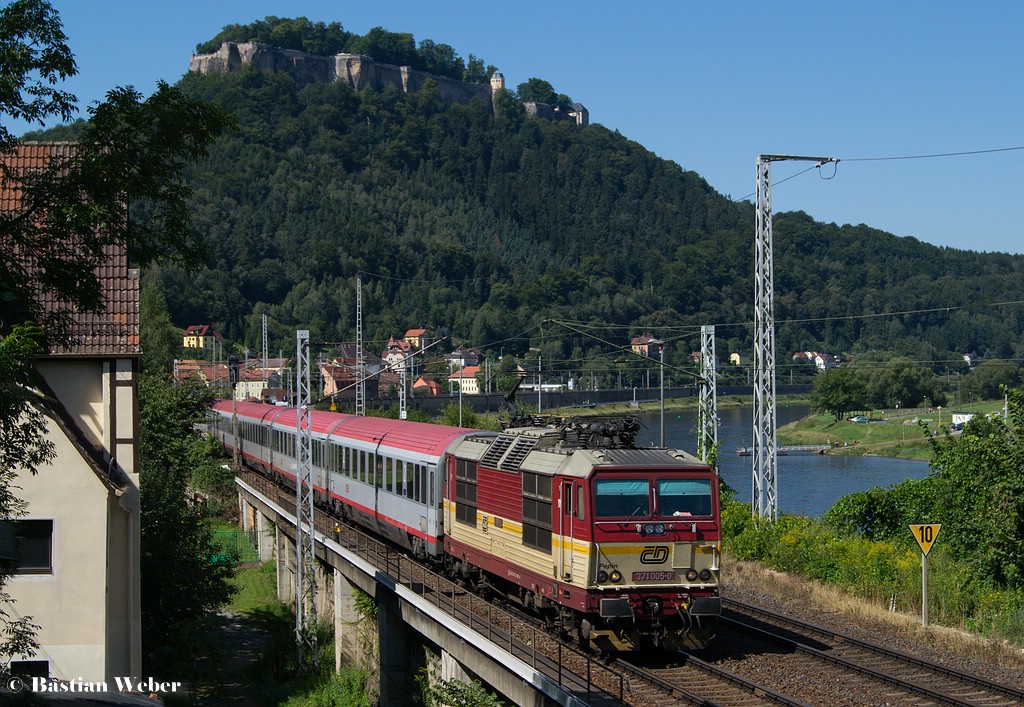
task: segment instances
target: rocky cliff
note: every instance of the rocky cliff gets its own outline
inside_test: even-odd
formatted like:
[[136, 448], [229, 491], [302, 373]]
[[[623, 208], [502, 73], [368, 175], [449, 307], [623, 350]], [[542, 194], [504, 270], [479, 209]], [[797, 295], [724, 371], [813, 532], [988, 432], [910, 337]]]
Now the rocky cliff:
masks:
[[264, 70], [287, 72], [301, 85], [313, 83], [343, 81], [357, 91], [367, 86], [380, 89], [389, 84], [399, 87], [405, 93], [418, 91], [429, 78], [437, 84], [439, 97], [448, 104], [467, 103], [476, 96], [490, 105], [492, 94], [490, 86], [459, 81], [402, 66], [380, 63], [365, 55], [341, 54], [330, 56], [317, 56], [294, 50], [279, 49], [266, 44], [255, 42], [238, 43], [225, 41], [216, 52], [210, 54], [192, 55], [189, 70], [203, 74], [236, 72], [248, 64]]

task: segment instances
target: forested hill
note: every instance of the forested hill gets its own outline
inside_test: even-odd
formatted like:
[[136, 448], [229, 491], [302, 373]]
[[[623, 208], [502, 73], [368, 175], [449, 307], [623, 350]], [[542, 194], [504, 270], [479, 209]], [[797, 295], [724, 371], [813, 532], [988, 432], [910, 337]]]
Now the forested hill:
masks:
[[[581, 127], [528, 117], [512, 93], [499, 93], [494, 104], [443, 105], [430, 85], [408, 96], [395, 88], [357, 91], [336, 83], [298, 87], [286, 74], [245, 70], [234, 74], [185, 76], [179, 85], [191, 95], [225, 106], [237, 116], [239, 131], [220, 141], [193, 173], [195, 224], [208, 233], [214, 249], [213, 262], [197, 274], [156, 267], [143, 276], [164, 292], [175, 324], [213, 322], [234, 340], [258, 346], [260, 313], [271, 317], [271, 349], [294, 347], [294, 328], [309, 328], [315, 341], [352, 341], [355, 336], [354, 276], [362, 271], [365, 338], [383, 341], [419, 325], [450, 334], [456, 343], [522, 352], [530, 342], [501, 343], [549, 318], [624, 326], [600, 334], [621, 344], [643, 331], [681, 340], [671, 352], [681, 364], [699, 344], [699, 325], [717, 324], [719, 355], [750, 350], [753, 290], [753, 207], [724, 198], [702, 179], [599, 124]], [[780, 357], [797, 348], [841, 352], [891, 349], [921, 361], [949, 361], [969, 352], [992, 356], [1019, 356], [1023, 324], [1017, 307], [996, 307], [993, 303], [1024, 299], [1024, 257], [937, 248], [866, 227], [823, 225], [800, 213], [787, 213], [774, 219], [777, 340]], [[543, 355], [576, 360], [607, 346], [547, 329]]]

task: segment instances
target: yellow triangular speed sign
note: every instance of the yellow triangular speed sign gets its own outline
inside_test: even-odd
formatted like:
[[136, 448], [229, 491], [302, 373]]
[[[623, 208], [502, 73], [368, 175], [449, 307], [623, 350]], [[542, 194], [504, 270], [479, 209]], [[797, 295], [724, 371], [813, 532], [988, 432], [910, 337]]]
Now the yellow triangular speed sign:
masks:
[[927, 556], [941, 529], [941, 524], [915, 524], [909, 526], [923, 554]]

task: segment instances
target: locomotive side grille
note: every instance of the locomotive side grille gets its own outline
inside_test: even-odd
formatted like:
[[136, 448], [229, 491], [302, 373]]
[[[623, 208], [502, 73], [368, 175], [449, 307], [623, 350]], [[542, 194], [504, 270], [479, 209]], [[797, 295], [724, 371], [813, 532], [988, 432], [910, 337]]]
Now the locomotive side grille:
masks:
[[535, 438], [519, 438], [505, 456], [500, 465], [501, 469], [507, 471], [518, 471], [527, 454], [533, 449], [537, 442]]
[[515, 437], [507, 435], [498, 435], [487, 451], [481, 458], [481, 463], [490, 468], [498, 468], [497, 465], [501, 458], [516, 439]]

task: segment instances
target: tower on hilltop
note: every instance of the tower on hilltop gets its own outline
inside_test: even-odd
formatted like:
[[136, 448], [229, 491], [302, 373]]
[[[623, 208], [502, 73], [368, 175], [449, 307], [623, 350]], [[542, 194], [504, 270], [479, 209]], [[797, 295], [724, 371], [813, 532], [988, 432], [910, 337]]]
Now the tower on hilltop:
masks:
[[500, 71], [496, 71], [491, 75], [490, 81], [492, 93], [496, 93], [497, 91], [505, 88], [505, 80], [503, 75]]

